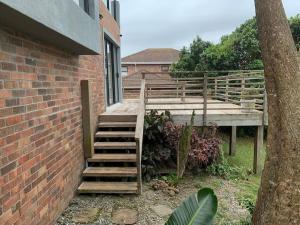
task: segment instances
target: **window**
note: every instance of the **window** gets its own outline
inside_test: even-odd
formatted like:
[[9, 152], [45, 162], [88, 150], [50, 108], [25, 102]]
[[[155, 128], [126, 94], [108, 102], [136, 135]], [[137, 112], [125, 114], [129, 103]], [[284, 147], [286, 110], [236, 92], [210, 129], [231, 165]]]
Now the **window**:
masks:
[[127, 76], [128, 74], [128, 67], [126, 66], [122, 66], [122, 76]]
[[102, 0], [104, 3], [107, 9], [110, 10], [110, 0]]
[[119, 60], [119, 50], [117, 46], [115, 45], [109, 40], [105, 38], [105, 67], [106, 87], [106, 98], [107, 106], [109, 106], [118, 102], [119, 102], [120, 98], [119, 87], [120, 89], [119, 69], [118, 69], [120, 64], [119, 63], [118, 58]]
[[169, 66], [164, 65], [164, 66], [161, 67], [161, 71], [164, 72], [169, 72]]
[[90, 14], [89, 1], [90, 0], [84, 0], [84, 11], [88, 14]]

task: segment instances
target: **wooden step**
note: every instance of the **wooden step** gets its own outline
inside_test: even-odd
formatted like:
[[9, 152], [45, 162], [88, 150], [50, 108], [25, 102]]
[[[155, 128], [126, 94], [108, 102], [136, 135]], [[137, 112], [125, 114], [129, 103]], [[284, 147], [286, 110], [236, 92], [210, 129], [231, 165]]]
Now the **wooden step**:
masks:
[[136, 162], [137, 158], [136, 154], [94, 154], [92, 158], [87, 159], [88, 162]]
[[135, 122], [137, 118], [137, 115], [125, 115], [121, 114], [119, 115], [113, 114], [115, 115], [109, 114], [101, 114], [103, 115], [99, 115], [99, 121], [102, 122]]
[[135, 128], [136, 126], [136, 122], [100, 122], [98, 125], [99, 128]]
[[135, 167], [87, 167], [83, 172], [83, 176], [88, 177], [135, 177], [137, 174], [137, 168]]
[[78, 191], [80, 193], [90, 193], [107, 194], [111, 193], [116, 194], [120, 194], [124, 193], [131, 194], [136, 194], [138, 189], [137, 187], [137, 183], [135, 182], [84, 182], [79, 186]]
[[136, 142], [95, 142], [94, 144], [94, 148], [97, 149], [136, 149]]
[[123, 138], [134, 138], [135, 136], [135, 132], [131, 131], [100, 131], [96, 133], [95, 137], [100, 138], [116, 138], [118, 137]]

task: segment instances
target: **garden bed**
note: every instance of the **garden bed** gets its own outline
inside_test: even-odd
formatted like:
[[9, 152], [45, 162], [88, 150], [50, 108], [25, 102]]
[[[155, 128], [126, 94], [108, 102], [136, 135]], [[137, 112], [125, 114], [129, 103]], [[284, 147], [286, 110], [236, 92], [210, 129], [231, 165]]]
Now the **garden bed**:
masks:
[[[138, 213], [136, 225], [163, 225], [167, 220], [169, 211], [175, 209], [185, 198], [199, 189], [205, 187], [213, 188], [219, 200], [219, 207], [215, 225], [239, 224], [239, 221], [250, 216], [249, 212], [240, 202], [240, 196], [242, 189], [241, 185], [238, 185], [237, 182], [206, 175], [197, 175], [199, 176], [187, 175], [178, 184], [179, 193], [172, 196], [162, 191], [154, 191], [151, 186], [151, 182], [145, 184], [142, 196], [128, 195], [121, 196], [117, 195], [84, 195], [76, 196], [71, 202], [69, 206], [58, 220], [56, 225], [70, 225], [85, 224], [83, 223], [75, 223], [74, 218], [82, 211], [88, 208], [98, 209], [99, 214], [90, 221], [87, 221], [87, 224], [102, 225], [112, 225], [112, 216], [117, 209], [132, 209]], [[159, 213], [155, 212], [158, 208]]]

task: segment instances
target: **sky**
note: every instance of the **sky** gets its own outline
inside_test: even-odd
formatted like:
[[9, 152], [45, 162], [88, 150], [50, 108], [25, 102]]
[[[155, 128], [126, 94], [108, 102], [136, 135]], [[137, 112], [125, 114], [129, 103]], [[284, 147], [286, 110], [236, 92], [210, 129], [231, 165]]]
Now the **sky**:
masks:
[[[248, 19], [253, 17], [255, 14], [254, 0], [120, 0], [121, 8], [121, 21], [122, 43], [122, 57], [129, 55], [147, 48], [174, 48], [179, 50], [184, 46], [188, 46], [198, 34], [202, 39], [215, 43], [219, 42], [221, 36], [231, 33], [237, 27]], [[283, 0], [287, 16], [289, 17], [300, 13], [300, 0]]]

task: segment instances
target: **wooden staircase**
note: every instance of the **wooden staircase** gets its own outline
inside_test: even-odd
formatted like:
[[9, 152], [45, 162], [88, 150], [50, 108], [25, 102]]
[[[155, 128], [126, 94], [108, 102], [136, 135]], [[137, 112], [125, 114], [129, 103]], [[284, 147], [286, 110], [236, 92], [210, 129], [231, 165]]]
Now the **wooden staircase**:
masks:
[[104, 115], [99, 115], [99, 121], [94, 143], [94, 151], [91, 157], [86, 160], [87, 166], [83, 173], [83, 181], [78, 189], [78, 193], [112, 193], [137, 194], [141, 193], [141, 175], [140, 148], [141, 144], [139, 139], [136, 137], [137, 115]]

